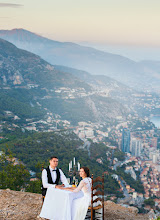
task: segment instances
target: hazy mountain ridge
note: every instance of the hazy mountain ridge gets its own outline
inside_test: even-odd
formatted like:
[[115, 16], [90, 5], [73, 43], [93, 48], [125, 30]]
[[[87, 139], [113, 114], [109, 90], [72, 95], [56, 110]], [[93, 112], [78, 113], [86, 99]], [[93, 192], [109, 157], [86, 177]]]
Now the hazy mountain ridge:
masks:
[[89, 73], [85, 71], [76, 69], [69, 67], [64, 66], [54, 65], [55, 69], [60, 70], [58, 71], [68, 72], [72, 74], [92, 86], [101, 87], [107, 88], [111, 90], [124, 90], [126, 92], [129, 88], [129, 90], [133, 91], [133, 90], [125, 85], [114, 79], [104, 75], [92, 75]]
[[54, 70], [54, 66], [51, 65], [36, 55], [31, 53], [24, 50], [21, 50], [16, 47], [12, 44], [8, 42], [1, 39], [0, 40], [0, 72], [1, 82], [0, 80], [1, 85], [25, 85], [29, 83], [32, 83], [51, 88], [55, 86], [59, 87], [62, 86], [79, 87], [77, 86], [83, 87], [87, 87], [85, 88], [89, 89], [89, 86], [75, 77], [74, 78], [71, 74], [65, 73], [61, 71]]
[[[159, 91], [159, 76], [160, 72], [158, 68], [154, 69], [154, 64], [148, 68], [148, 64], [140, 62], [140, 63], [131, 60], [125, 57], [101, 51], [88, 47], [81, 46], [77, 44], [65, 42], [59, 42], [47, 39], [28, 31], [21, 29], [16, 29], [8, 31], [0, 30], [0, 37], [9, 41], [13, 43], [20, 48], [26, 49], [39, 55], [49, 62], [53, 64], [68, 66], [73, 68], [80, 69], [87, 71], [93, 74], [100, 75], [106, 75], [119, 81], [127, 85], [140, 90], [150, 90]], [[152, 74], [154, 70], [155, 74]]]
[[[111, 98], [98, 96], [98, 95], [94, 93], [90, 86], [86, 83], [68, 72], [64, 72], [56, 69], [51, 65], [42, 59], [38, 56], [26, 51], [19, 49], [12, 44], [4, 40], [0, 40], [0, 84], [1, 88], [12, 89], [18, 88], [30, 90], [30, 86], [38, 89], [32, 92], [33, 96], [31, 101], [35, 102], [35, 100], [39, 101], [43, 108], [49, 108], [51, 112], [61, 115], [62, 118], [70, 121], [76, 124], [77, 122], [85, 119], [87, 121], [100, 122], [100, 121], [113, 119], [120, 115], [125, 116], [127, 110], [119, 103]], [[56, 93], [56, 89], [64, 87], [61, 90]], [[74, 91], [79, 97], [73, 96]], [[28, 104], [30, 103], [28, 98], [26, 94], [26, 98], [28, 99]], [[45, 89], [46, 94], [42, 93]], [[12, 110], [8, 107], [9, 108], [4, 110]], [[33, 92], [37, 92], [36, 96]], [[66, 93], [68, 95], [66, 98]], [[84, 96], [79, 96], [81, 94]], [[21, 96], [21, 93], [18, 94]]]
[[[112, 98], [113, 100], [117, 100], [118, 104], [120, 102], [123, 106], [127, 104], [128, 108], [131, 109], [132, 109], [132, 105], [135, 101], [133, 97], [133, 94], [137, 93], [137, 91], [107, 76], [101, 75], [92, 75], [89, 73], [85, 71], [63, 66], [54, 65], [55, 69], [57, 69], [60, 71], [72, 73], [75, 76], [79, 78], [87, 83], [92, 87], [95, 92], [96, 90], [98, 95], [99, 94], [104, 97]], [[125, 99], [125, 103], [124, 101]]]

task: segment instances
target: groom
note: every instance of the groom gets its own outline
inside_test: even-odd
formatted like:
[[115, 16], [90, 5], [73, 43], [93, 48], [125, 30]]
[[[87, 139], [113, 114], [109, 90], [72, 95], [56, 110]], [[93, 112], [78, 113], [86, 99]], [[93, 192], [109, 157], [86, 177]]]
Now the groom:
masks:
[[[49, 161], [50, 164], [47, 168], [42, 171], [42, 195], [45, 196], [47, 191], [47, 188], [51, 187], [60, 189], [60, 188], [64, 187], [64, 185], [66, 186], [68, 187], [69, 185], [67, 180], [62, 170], [57, 168], [58, 164], [58, 158], [56, 156], [52, 156]], [[59, 186], [59, 181], [60, 179], [63, 184], [63, 185], [60, 185]]]

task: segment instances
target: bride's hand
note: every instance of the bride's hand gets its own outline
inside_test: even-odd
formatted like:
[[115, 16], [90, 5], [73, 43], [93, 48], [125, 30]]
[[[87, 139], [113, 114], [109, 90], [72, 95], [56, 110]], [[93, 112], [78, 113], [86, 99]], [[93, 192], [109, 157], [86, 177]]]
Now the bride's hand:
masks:
[[63, 190], [72, 191], [76, 188], [74, 187], [65, 187], [67, 188], [62, 188]]

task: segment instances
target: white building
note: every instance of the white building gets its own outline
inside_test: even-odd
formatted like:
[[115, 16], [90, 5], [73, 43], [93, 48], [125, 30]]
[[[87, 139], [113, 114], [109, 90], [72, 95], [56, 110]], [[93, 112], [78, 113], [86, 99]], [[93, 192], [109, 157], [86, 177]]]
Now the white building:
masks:
[[135, 138], [132, 138], [131, 141], [131, 149], [130, 149], [132, 156], [139, 157], [141, 154], [142, 146], [142, 142], [139, 140]]
[[132, 178], [136, 180], [137, 178], [136, 173], [134, 171], [132, 166], [126, 166], [126, 168], [125, 172], [130, 174]]
[[159, 152], [157, 151], [153, 151], [155, 152], [150, 152], [149, 157], [152, 161], [155, 165], [156, 164], [158, 160], [159, 154]]
[[78, 133], [79, 138], [81, 139], [85, 139], [85, 133], [86, 132], [82, 131]]
[[85, 130], [86, 139], [87, 138], [94, 138], [94, 133], [93, 129], [89, 129]]

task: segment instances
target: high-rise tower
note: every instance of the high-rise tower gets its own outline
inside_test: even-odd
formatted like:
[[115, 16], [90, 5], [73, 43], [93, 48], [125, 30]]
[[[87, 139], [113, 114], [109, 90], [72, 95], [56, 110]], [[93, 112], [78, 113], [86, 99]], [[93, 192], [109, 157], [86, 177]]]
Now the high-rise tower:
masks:
[[142, 146], [142, 142], [139, 140], [135, 138], [132, 138], [131, 141], [131, 151], [130, 149], [132, 156], [134, 156], [139, 157], [141, 154]]
[[130, 150], [130, 130], [126, 128], [124, 128], [122, 132], [122, 141], [121, 150], [124, 152], [128, 152], [129, 154]]

